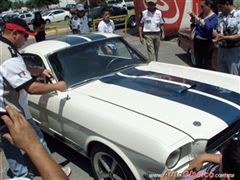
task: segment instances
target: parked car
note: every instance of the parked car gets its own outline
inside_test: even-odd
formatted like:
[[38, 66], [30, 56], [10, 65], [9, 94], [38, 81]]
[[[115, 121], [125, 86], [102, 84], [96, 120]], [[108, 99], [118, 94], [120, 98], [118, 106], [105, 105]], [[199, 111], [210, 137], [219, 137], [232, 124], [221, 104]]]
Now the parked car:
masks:
[[[180, 47], [186, 52], [187, 52], [189, 59], [192, 65], [195, 66], [196, 64], [194, 53], [193, 42], [194, 35], [191, 28], [186, 28], [180, 31], [179, 30], [178, 37], [178, 43], [179, 47]], [[210, 63], [212, 69], [217, 70], [217, 49], [214, 45], [211, 50], [211, 54], [212, 54], [209, 64]]]
[[24, 20], [25, 20], [27, 24], [32, 24], [33, 21], [35, 16], [34, 15], [32, 12], [28, 12], [26, 13], [22, 13], [18, 15], [13, 16]]
[[108, 0], [107, 3], [109, 6], [113, 6], [125, 8], [133, 8], [134, 6], [134, 1], [132, 0]]
[[4, 20], [5, 22], [8, 21], [9, 18], [12, 18], [19, 15], [19, 12], [11, 12], [7, 13], [1, 14], [1, 16]]
[[[148, 63], [145, 57], [131, 46], [119, 35], [95, 33], [81, 36], [75, 35], [63, 36], [55, 40], [50, 40], [32, 44], [25, 48], [21, 52], [28, 68], [44, 68], [51, 69], [57, 81], [65, 80], [68, 89], [64, 92], [57, 91], [41, 95], [29, 95], [29, 102], [30, 110], [35, 120], [43, 130], [80, 153], [90, 158], [94, 179], [101, 179], [138, 180], [151, 177], [158, 177], [165, 168], [181, 172], [197, 154], [205, 152], [216, 152], [228, 140], [239, 133], [240, 125], [240, 91], [239, 87], [240, 77], [223, 73], [182, 66], [156, 62]], [[111, 43], [114, 47], [115, 53], [111, 53], [104, 51], [105, 46]]]
[[70, 19], [72, 15], [71, 16], [70, 12], [62, 9], [56, 9], [54, 10], [47, 11], [43, 13], [42, 12], [42, 17], [46, 22], [48, 24], [54, 22], [66, 20], [69, 20]]

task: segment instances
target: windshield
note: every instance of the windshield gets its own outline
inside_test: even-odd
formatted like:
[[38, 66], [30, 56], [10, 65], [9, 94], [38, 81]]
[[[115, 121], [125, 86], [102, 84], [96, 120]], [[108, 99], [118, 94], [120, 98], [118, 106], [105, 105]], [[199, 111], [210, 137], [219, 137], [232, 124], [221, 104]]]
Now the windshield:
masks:
[[42, 15], [42, 16], [46, 16], [50, 14], [52, 12], [50, 11], [45, 11], [47, 12], [43, 12]]
[[59, 51], [49, 56], [49, 60], [53, 70], [58, 80], [64, 80], [67, 84], [68, 87], [72, 87], [90, 80], [98, 78], [101, 76], [109, 74], [134, 65], [146, 62], [146, 61], [142, 56], [138, 54], [125, 43], [125, 41], [120, 38], [111, 39], [78, 45]]

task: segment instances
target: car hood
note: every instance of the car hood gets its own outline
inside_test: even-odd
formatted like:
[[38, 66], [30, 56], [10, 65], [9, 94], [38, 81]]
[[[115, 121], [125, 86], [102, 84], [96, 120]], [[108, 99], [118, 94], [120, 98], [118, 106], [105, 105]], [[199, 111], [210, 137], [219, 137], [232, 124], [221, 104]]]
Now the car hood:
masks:
[[93, 98], [110, 103], [120, 108], [135, 112], [147, 117], [151, 120], [166, 124], [183, 132], [194, 139], [209, 139], [233, 123], [240, 119], [239, 102], [240, 97], [238, 93], [207, 84], [160, 73], [155, 71], [141, 69], [135, 67], [115, 73], [75, 89], [78, 93], [83, 93]]

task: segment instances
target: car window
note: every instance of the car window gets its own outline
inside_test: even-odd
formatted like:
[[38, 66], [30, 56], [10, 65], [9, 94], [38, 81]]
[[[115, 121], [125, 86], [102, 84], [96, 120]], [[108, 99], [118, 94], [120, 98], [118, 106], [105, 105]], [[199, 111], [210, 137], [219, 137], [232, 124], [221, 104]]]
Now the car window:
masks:
[[127, 66], [142, 63], [146, 61], [146, 60], [138, 55], [126, 44], [119, 38], [115, 38], [113, 39], [103, 40], [85, 44], [73, 46], [55, 53], [48, 57], [52, 68], [59, 81], [60, 80], [64, 80], [69, 88], [90, 79], [105, 75], [116, 71]]
[[42, 16], [46, 16], [50, 14], [52, 12], [48, 11], [45, 11], [47, 12], [42, 13]]
[[28, 70], [30, 71], [33, 76], [37, 76], [41, 73], [44, 68], [45, 70], [45, 68], [44, 64], [42, 60], [39, 56], [32, 54], [22, 54], [23, 59], [26, 65]]
[[18, 17], [23, 19], [25, 16], [23, 15], [21, 15]]
[[59, 14], [65, 12], [60, 10], [58, 11], [54, 11], [53, 14]]
[[32, 17], [32, 15], [30, 14], [26, 14], [26, 17]]

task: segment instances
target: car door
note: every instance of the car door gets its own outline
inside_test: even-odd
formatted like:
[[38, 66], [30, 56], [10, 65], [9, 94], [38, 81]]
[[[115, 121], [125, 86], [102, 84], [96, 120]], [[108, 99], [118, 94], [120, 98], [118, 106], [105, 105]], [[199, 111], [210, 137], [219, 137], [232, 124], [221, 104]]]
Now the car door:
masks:
[[31, 13], [27, 13], [25, 14], [26, 18], [25, 16], [26, 20], [25, 20], [28, 24], [32, 23], [33, 15]]
[[[29, 108], [32, 115], [35, 121], [36, 121], [40, 124], [41, 128], [47, 130], [51, 129], [56, 133], [60, 135], [64, 134], [63, 133], [63, 128], [62, 113], [66, 96], [64, 92], [53, 91], [51, 92], [46, 94], [40, 95], [29, 95], [28, 100], [29, 98]], [[55, 83], [54, 81], [52, 82], [45, 78], [39, 77], [39, 72], [41, 72], [46, 67], [43, 63], [42, 59], [38, 55], [32, 54], [22, 54], [23, 58], [28, 69], [31, 73], [35, 80], [40, 82], [43, 83]]]
[[26, 21], [25, 15], [23, 14], [22, 14], [18, 16], [19, 18], [25, 20]]
[[54, 13], [54, 22], [59, 21], [65, 20], [64, 19], [65, 14], [63, 10], [58, 10], [54, 11], [53, 15]]

